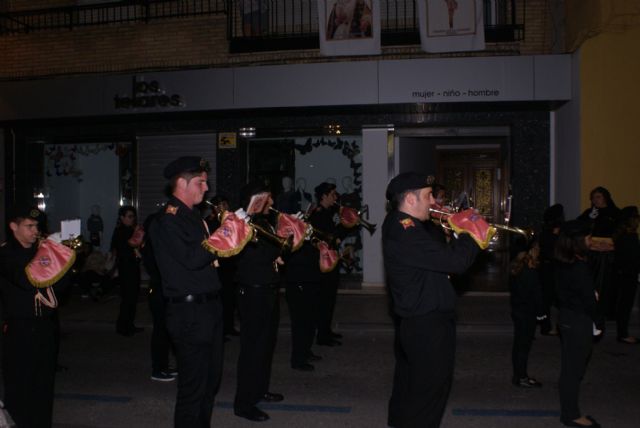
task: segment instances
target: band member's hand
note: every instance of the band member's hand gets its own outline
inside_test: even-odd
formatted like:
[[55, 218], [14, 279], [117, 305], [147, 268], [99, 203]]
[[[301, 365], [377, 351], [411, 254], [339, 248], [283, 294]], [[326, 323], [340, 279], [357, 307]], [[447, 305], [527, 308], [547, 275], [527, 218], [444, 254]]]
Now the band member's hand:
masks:
[[278, 256], [276, 260], [275, 258], [275, 263], [278, 265], [284, 265], [285, 263], [281, 256]]

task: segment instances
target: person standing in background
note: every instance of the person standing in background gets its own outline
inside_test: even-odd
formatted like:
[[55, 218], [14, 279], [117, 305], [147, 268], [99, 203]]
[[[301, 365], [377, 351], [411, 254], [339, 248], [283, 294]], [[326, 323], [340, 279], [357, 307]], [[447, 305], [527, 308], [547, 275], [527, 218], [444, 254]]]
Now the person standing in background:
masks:
[[118, 212], [118, 220], [111, 241], [111, 251], [115, 254], [118, 272], [118, 278], [121, 300], [118, 318], [116, 324], [116, 332], [123, 336], [129, 337], [144, 330], [140, 327], [136, 327], [134, 323], [140, 289], [140, 262], [141, 256], [139, 250], [141, 243], [138, 236], [133, 236], [137, 229], [136, 220], [137, 216], [135, 208], [131, 206], [122, 206]]

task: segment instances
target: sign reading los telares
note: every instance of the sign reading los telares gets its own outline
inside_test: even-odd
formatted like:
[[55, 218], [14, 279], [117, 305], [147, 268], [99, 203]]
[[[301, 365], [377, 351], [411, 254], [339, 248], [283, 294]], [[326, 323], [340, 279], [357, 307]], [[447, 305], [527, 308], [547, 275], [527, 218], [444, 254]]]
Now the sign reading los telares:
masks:
[[167, 95], [165, 91], [157, 80], [147, 82], [134, 76], [132, 87], [132, 96], [126, 96], [117, 95], [114, 97], [115, 109], [145, 108], [172, 107], [184, 107], [185, 103], [179, 94]]

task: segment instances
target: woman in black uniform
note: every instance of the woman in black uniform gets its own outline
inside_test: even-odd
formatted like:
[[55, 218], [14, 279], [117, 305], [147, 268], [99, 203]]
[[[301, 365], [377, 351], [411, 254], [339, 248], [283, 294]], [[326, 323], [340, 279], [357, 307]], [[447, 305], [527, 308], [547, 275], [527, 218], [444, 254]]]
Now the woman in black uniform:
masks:
[[591, 416], [583, 416], [579, 409], [578, 400], [580, 384], [585, 373], [592, 350], [594, 321], [596, 317], [597, 292], [595, 291], [593, 277], [588, 265], [587, 259], [591, 238], [589, 225], [578, 220], [573, 220], [562, 225], [555, 250], [557, 262], [556, 273], [557, 296], [559, 311], [559, 326], [562, 343], [562, 353], [559, 389], [561, 408], [561, 421], [565, 426], [580, 427], [601, 427]]

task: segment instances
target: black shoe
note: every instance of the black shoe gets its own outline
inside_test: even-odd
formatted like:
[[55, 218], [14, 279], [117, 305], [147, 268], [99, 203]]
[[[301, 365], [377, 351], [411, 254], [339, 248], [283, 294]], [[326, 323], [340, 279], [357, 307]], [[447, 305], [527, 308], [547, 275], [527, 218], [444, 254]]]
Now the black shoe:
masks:
[[301, 364], [293, 364], [292, 363], [291, 368], [295, 370], [305, 371], [307, 372], [314, 371], [315, 367], [312, 365], [308, 363], [303, 363]]
[[157, 371], [159, 372], [153, 372], [151, 376], [151, 380], [163, 382], [170, 382], [175, 380], [175, 376], [173, 376], [167, 373], [162, 371]]
[[618, 342], [630, 345], [635, 345], [640, 344], [640, 340], [637, 338], [632, 336], [629, 336], [625, 337], [618, 337], [617, 340]]
[[339, 341], [334, 339], [329, 339], [327, 340], [318, 340], [317, 343], [320, 346], [328, 346], [332, 347], [336, 346], [340, 346], [343, 344]]
[[176, 377], [178, 376], [178, 372], [177, 368], [172, 367], [168, 367], [167, 369], [161, 371], [168, 375]]
[[322, 357], [311, 352], [310, 352], [308, 356], [307, 357], [307, 361], [309, 362], [313, 362], [322, 360]]
[[331, 331], [329, 334], [330, 337], [334, 339], [342, 339], [344, 335]]
[[587, 419], [591, 421], [590, 425], [581, 424], [572, 420], [563, 420], [561, 419], [562, 424], [566, 426], [572, 427], [591, 428], [601, 428], [601, 426], [595, 419], [590, 416], [586, 416]]
[[132, 337], [135, 333], [130, 330], [128, 330], [116, 329], [116, 333], [122, 336], [127, 337]]
[[225, 335], [235, 336], [239, 336], [240, 334], [240, 332], [234, 328], [233, 328], [224, 332]]
[[541, 383], [534, 379], [529, 377], [525, 377], [523, 378], [516, 378], [512, 380], [513, 385], [524, 388], [535, 388], [542, 387], [542, 383]]
[[281, 394], [268, 392], [263, 395], [262, 400], [262, 401], [271, 402], [280, 402], [284, 400], [284, 396]]
[[269, 419], [269, 415], [261, 410], [254, 406], [248, 409], [244, 410], [234, 409], [234, 415], [245, 418], [252, 421], [259, 422], [265, 421]]

